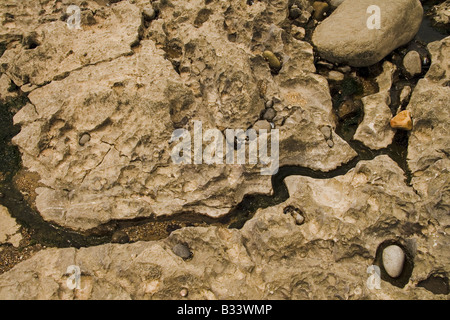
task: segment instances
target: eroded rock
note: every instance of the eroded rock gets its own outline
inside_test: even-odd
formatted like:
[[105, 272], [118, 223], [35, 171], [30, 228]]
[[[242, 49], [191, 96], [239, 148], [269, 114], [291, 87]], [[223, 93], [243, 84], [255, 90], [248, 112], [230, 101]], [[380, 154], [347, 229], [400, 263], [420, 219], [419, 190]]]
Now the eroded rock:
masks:
[[0, 245], [8, 243], [14, 246], [14, 247], [18, 247], [22, 238], [22, 236], [19, 230], [20, 226], [17, 223], [15, 219], [11, 217], [7, 208], [0, 205]]
[[[427, 230], [427, 219], [421, 216], [419, 196], [404, 183], [404, 173], [388, 156], [380, 156], [371, 161], [363, 161], [345, 175], [330, 179], [315, 179], [298, 176], [287, 177], [286, 181], [291, 198], [277, 206], [260, 210], [239, 230], [213, 226], [209, 227], [183, 228], [173, 232], [167, 240], [120, 245], [110, 244], [88, 248], [46, 249], [0, 276], [0, 299], [170, 299], [182, 296], [189, 299], [242, 299], [246, 298], [263, 299], [333, 299], [337, 297], [344, 299], [421, 299], [440, 298], [429, 291], [413, 285], [428, 277], [427, 267], [437, 262], [427, 253], [443, 249], [430, 246], [424, 239], [408, 232], [407, 226], [415, 223]], [[378, 244], [394, 235], [409, 237], [414, 240], [420, 260], [427, 268], [414, 268], [410, 286], [400, 289], [382, 280], [381, 290], [372, 290], [366, 287], [367, 269], [373, 262]], [[79, 290], [68, 290], [66, 269], [71, 265], [79, 265], [82, 273]], [[184, 260], [172, 252], [173, 244], [188, 243], [194, 254], [190, 260]], [[307, 213], [308, 219], [298, 226], [293, 215], [284, 212], [288, 205]], [[436, 267], [449, 268], [439, 263]]]

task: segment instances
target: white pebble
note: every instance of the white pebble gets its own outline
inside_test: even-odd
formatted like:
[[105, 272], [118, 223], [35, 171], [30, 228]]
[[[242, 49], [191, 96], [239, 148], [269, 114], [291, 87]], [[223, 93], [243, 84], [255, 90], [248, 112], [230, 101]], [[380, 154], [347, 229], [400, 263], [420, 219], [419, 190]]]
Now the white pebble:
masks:
[[382, 257], [383, 264], [384, 268], [390, 277], [397, 278], [402, 273], [405, 259], [405, 254], [399, 246], [395, 245], [390, 245], [383, 250]]

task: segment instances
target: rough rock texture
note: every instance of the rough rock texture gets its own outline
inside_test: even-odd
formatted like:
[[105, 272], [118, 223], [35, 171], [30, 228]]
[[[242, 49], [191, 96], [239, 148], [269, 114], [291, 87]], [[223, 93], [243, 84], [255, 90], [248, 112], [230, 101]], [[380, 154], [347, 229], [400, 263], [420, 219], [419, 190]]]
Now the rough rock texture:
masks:
[[[330, 148], [320, 131], [321, 126], [335, 127], [329, 90], [326, 79], [315, 74], [313, 51], [308, 43], [297, 40], [276, 24], [285, 21], [286, 2], [269, 3], [258, 2], [251, 6], [238, 2], [206, 4], [200, 0], [189, 2], [182, 1], [160, 2], [158, 18], [148, 25], [139, 18], [139, 7], [125, 0], [105, 9], [109, 18], [75, 33], [60, 22], [45, 23], [40, 28], [49, 33], [37, 48], [30, 50], [17, 45], [7, 50], [1, 59], [8, 65], [7, 73], [20, 84], [27, 70], [39, 70], [29, 78], [35, 84], [49, 83], [34, 90], [28, 95], [30, 102], [13, 118], [23, 129], [13, 140], [22, 153], [24, 166], [40, 175], [44, 187], [37, 189], [36, 207], [45, 219], [66, 227], [85, 230], [114, 219], [123, 219], [188, 212], [217, 217], [228, 213], [248, 193], [271, 193], [270, 176], [260, 176], [261, 165], [175, 165], [169, 156], [172, 147], [169, 143], [173, 131], [179, 127], [193, 132], [193, 120], [202, 121], [204, 131], [211, 128], [245, 130], [258, 121], [267, 100], [274, 99], [277, 117], [272, 121], [280, 132], [280, 166], [294, 164], [325, 171], [332, 170], [355, 157], [356, 153], [338, 136], [334, 137], [334, 147]], [[92, 38], [83, 32], [104, 34], [110, 22], [117, 41], [109, 39], [116, 51], [105, 56], [96, 48], [84, 44]], [[274, 52], [282, 60], [282, 67], [275, 78], [262, 54], [266, 49]], [[93, 57], [74, 64], [61, 62], [62, 53], [72, 52], [81, 54], [85, 48], [99, 59]], [[41, 63], [30, 53], [48, 46], [54, 48], [47, 53], [51, 62], [41, 68], [35, 63]], [[87, 132], [91, 139], [82, 145], [78, 142]], [[75, 37], [73, 41], [51, 40], [62, 36]], [[250, 27], [246, 28], [236, 23], [245, 17]], [[130, 48], [139, 30], [140, 44]], [[20, 63], [24, 68], [14, 68]]]
[[[423, 14], [423, 9], [419, 0], [400, 0], [396, 1], [384, 0], [346, 0], [326, 20], [315, 29], [312, 40], [320, 55], [331, 62], [344, 63], [357, 67], [369, 66], [378, 62], [395, 49], [409, 42], [419, 30]], [[366, 24], [371, 14], [366, 11], [372, 5], [377, 5], [381, 11], [381, 29], [369, 29]]]
[[17, 92], [12, 90], [10, 90], [12, 83], [10, 79], [6, 74], [2, 74], [0, 77], [0, 101], [4, 101], [8, 99], [9, 98], [14, 98], [17, 96]]
[[450, 0], [447, 0], [442, 3], [434, 6], [432, 9], [432, 13], [431, 18], [434, 24], [440, 27], [446, 27], [448, 31], [450, 27]]
[[[419, 196], [405, 184], [403, 171], [385, 155], [370, 161], [362, 161], [346, 175], [327, 180], [318, 180], [305, 177], [290, 177], [285, 180], [292, 198], [277, 206], [261, 210], [239, 230], [225, 229], [220, 227], [186, 228], [175, 231], [168, 239], [157, 242], [141, 242], [123, 245], [110, 244], [83, 249], [47, 249], [0, 276], [0, 299], [181, 299], [180, 291], [185, 288], [189, 291], [188, 299], [356, 299], [431, 299], [446, 299], [446, 295], [436, 295], [415, 285], [427, 277], [428, 270], [439, 267], [448, 272], [449, 264], [444, 261], [434, 261], [433, 255], [443, 247], [430, 247], [422, 233], [430, 230], [418, 200]], [[415, 268], [408, 284], [402, 290], [383, 280], [379, 290], [366, 287], [368, 265], [372, 265], [377, 247], [383, 240], [402, 237], [409, 248], [414, 248], [415, 259], [421, 261], [422, 267]], [[67, 283], [70, 275], [66, 268], [75, 264], [81, 268], [80, 289], [68, 290]], [[185, 260], [173, 253], [172, 248], [176, 243], [187, 243], [194, 256], [189, 260]], [[297, 225], [292, 215], [283, 213], [286, 206], [293, 206], [303, 211], [306, 218], [304, 224]]]
[[377, 79], [377, 82], [380, 90], [378, 93], [364, 97], [362, 101], [364, 105], [364, 117], [362, 122], [358, 127], [353, 139], [363, 142], [368, 147], [375, 150], [385, 148], [391, 144], [395, 134], [395, 132], [390, 126], [390, 121], [392, 117], [392, 113], [389, 107], [390, 101], [390, 91], [393, 81], [393, 75], [396, 69], [395, 65], [389, 62], [385, 62], [383, 65], [383, 71]]
[[19, 225], [17, 224], [15, 219], [10, 216], [8, 209], [0, 205], [0, 245], [8, 243], [16, 247], [18, 246], [22, 238], [22, 236], [19, 231]]
[[[122, 1], [110, 7], [99, 8], [96, 12], [96, 24], [91, 26], [83, 25], [81, 30], [70, 30], [64, 21], [50, 19], [35, 28], [26, 25], [22, 39], [32, 38], [33, 43], [36, 47], [30, 46], [26, 40], [11, 46], [0, 59], [1, 71], [6, 73], [19, 87], [25, 84], [40, 85], [65, 76], [70, 72], [86, 65], [93, 65], [103, 61], [107, 61], [132, 52], [130, 46], [138, 41], [138, 30], [141, 23], [140, 9], [126, 1]], [[16, 25], [17, 21], [23, 22], [22, 17], [16, 17], [12, 23]], [[29, 18], [37, 20], [37, 11]], [[77, 1], [69, 3], [82, 5]], [[7, 8], [17, 13], [15, 8]], [[23, 9], [28, 12], [33, 12], [28, 8]]]
[[[326, 175], [357, 155], [335, 132], [335, 119], [327, 80], [315, 72], [313, 46], [295, 38], [291, 25], [313, 11], [308, 1], [235, 1], [152, 1], [155, 15], [141, 12], [150, 6], [148, 0], [38, 1], [27, 7], [23, 1], [9, 0], [0, 4], [0, 50], [7, 49], [1, 57], [0, 84], [20, 86], [16, 93], [29, 92], [29, 101], [13, 118], [22, 130], [13, 140], [21, 152], [24, 167], [40, 176], [35, 205], [43, 218], [67, 228], [85, 230], [109, 221], [188, 213], [220, 217], [235, 207], [247, 193], [271, 194], [271, 176], [260, 176], [261, 165], [175, 165], [170, 158], [172, 132], [177, 129], [193, 130], [193, 120], [203, 121], [203, 129], [247, 129], [257, 124], [271, 107], [270, 123], [280, 130], [280, 165], [297, 165], [316, 170], [314, 177], [290, 176], [285, 179], [290, 198], [278, 205], [258, 210], [240, 230], [217, 225], [205, 227], [182, 227], [160, 241], [127, 243], [125, 230], [114, 231], [114, 243], [87, 248], [45, 249], [0, 275], [0, 299], [426, 299], [449, 299], [449, 290], [436, 294], [420, 285], [439, 275], [441, 288], [447, 286], [450, 273], [449, 234], [450, 191], [449, 128], [449, 38], [429, 45], [433, 63], [425, 79], [419, 81], [408, 106], [415, 122], [409, 138], [407, 174], [387, 154], [359, 163], [347, 172], [348, 165]], [[383, 275], [379, 289], [368, 287], [370, 265], [382, 266], [378, 252], [386, 242], [398, 244], [406, 253], [405, 267], [413, 265], [402, 286]], [[72, 2], [82, 7], [82, 30], [67, 33], [64, 12]], [[389, 95], [393, 79], [389, 63], [377, 79], [379, 92], [366, 99]], [[71, 290], [67, 285], [73, 276], [68, 267], [76, 265], [81, 271], [80, 288]], [[274, 71], [262, 55], [267, 50], [274, 53], [282, 67]], [[289, 16], [294, 2], [301, 13], [296, 19]], [[101, 45], [115, 47], [103, 57]], [[380, 130], [370, 138], [376, 142], [385, 132]], [[47, 53], [45, 63], [33, 53]], [[18, 235], [16, 223], [6, 233]], [[99, 39], [92, 49], [90, 35]], [[13, 247], [4, 243], [2, 253]], [[403, 5], [403, 0], [385, 5]], [[376, 113], [371, 119], [382, 119]]]
[[[433, 227], [433, 233], [429, 237], [430, 246], [437, 248], [442, 248], [443, 252], [436, 257], [437, 260], [446, 261], [449, 265], [448, 249], [444, 249], [450, 241], [450, 191], [449, 187], [450, 175], [449, 169], [450, 165], [450, 146], [449, 142], [450, 126], [450, 84], [450, 36], [441, 41], [429, 44], [428, 48], [432, 56], [432, 64], [425, 78], [420, 80], [414, 91], [407, 109], [412, 113], [414, 125], [409, 141], [408, 156], [408, 165], [412, 173], [412, 185], [419, 195], [426, 199], [425, 209], [429, 218], [429, 222]], [[434, 270], [440, 270], [437, 265]]]
[[[426, 176], [437, 169], [436, 166], [442, 165], [449, 161], [450, 149], [449, 139], [448, 141], [450, 118], [450, 89], [449, 85], [450, 81], [450, 36], [441, 41], [429, 44], [428, 48], [432, 56], [432, 64], [424, 79], [419, 80], [418, 84], [414, 90], [409, 104], [407, 108], [412, 114], [414, 127], [410, 137], [408, 152], [408, 164], [413, 174], [413, 186], [423, 195], [428, 195], [430, 190], [427, 191], [429, 182]], [[448, 170], [439, 171], [440, 178], [448, 177]]]

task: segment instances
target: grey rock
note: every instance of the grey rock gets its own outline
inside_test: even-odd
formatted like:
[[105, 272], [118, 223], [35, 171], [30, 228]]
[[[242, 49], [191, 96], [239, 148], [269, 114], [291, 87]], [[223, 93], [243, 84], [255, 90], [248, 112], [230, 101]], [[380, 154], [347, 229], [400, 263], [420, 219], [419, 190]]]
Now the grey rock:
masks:
[[417, 51], [409, 51], [405, 56], [403, 60], [403, 65], [406, 71], [407, 75], [413, 77], [421, 73], [422, 71], [422, 61], [420, 55]]
[[324, 139], [329, 139], [331, 136], [332, 132], [330, 127], [326, 126], [325, 126], [320, 129], [320, 130], [324, 136], [326, 138]]
[[183, 297], [187, 297], [188, 295], [188, 290], [185, 288], [183, 288], [180, 292], [180, 296]]
[[383, 264], [384, 268], [391, 278], [395, 278], [399, 277], [402, 273], [405, 259], [405, 254], [399, 246], [395, 245], [390, 245], [383, 250], [382, 257]]
[[269, 132], [272, 128], [270, 122], [266, 120], [259, 120], [253, 125], [253, 129], [255, 129], [257, 131], [262, 130], [260, 129], [267, 130]]
[[175, 254], [183, 259], [188, 259], [190, 258], [192, 254], [188, 247], [186, 245], [182, 244], [177, 244], [173, 246], [172, 250]]
[[298, 213], [294, 215], [294, 218], [297, 225], [302, 225], [304, 223], [305, 219], [301, 214]]
[[274, 104], [273, 100], [268, 100], [267, 102], [266, 100], [265, 107], [268, 108], [272, 108]]
[[331, 140], [327, 140], [327, 143], [330, 148], [333, 148], [334, 144], [335, 143]]
[[410, 86], [406, 86], [401, 90], [400, 97], [400, 103], [403, 104], [407, 103], [408, 102], [411, 95], [412, 90]]
[[264, 120], [271, 121], [275, 118], [276, 114], [276, 113], [275, 109], [274, 109], [270, 107], [265, 110], [267, 111], [265, 111], [263, 116]]
[[332, 81], [339, 82], [344, 80], [344, 74], [340, 73], [342, 72], [334, 71], [330, 71], [327, 76], [327, 80], [328, 79]]
[[[378, 62], [394, 50], [412, 40], [419, 28], [422, 21], [423, 9], [419, 0], [401, 0], [397, 1], [383, 0], [346, 0], [326, 19], [315, 29], [312, 40], [321, 56], [327, 60], [338, 63], [345, 63], [357, 67], [369, 66]], [[368, 29], [367, 20], [370, 16], [367, 12], [368, 7], [375, 4], [381, 8], [381, 29]]]
[[79, 144], [82, 146], [83, 146], [88, 142], [89, 142], [91, 138], [90, 134], [86, 133], [85, 133], [83, 134], [82, 134], [79, 140]]

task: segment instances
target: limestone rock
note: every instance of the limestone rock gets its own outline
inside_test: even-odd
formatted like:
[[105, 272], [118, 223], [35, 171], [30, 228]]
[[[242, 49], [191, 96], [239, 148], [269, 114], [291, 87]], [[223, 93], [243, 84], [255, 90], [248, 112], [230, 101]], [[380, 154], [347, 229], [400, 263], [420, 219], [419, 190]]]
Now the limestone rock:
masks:
[[[407, 108], [414, 117], [414, 127], [410, 139], [408, 151], [408, 164], [414, 175], [420, 175], [429, 167], [441, 159], [447, 159], [450, 152], [450, 146], [448, 138], [448, 132], [450, 125], [450, 112], [448, 106], [450, 103], [450, 88], [448, 84], [450, 80], [450, 68], [448, 64], [450, 57], [449, 49], [450, 45], [450, 36], [443, 40], [429, 44], [428, 48], [432, 56], [432, 64], [424, 79], [420, 79], [414, 90]], [[421, 187], [420, 191], [425, 191]], [[418, 176], [418, 180], [422, 180]]]
[[393, 77], [396, 67], [391, 63], [386, 61], [383, 65], [383, 71], [376, 79], [380, 92], [361, 98], [364, 106], [364, 118], [362, 122], [358, 127], [353, 139], [363, 142], [369, 148], [376, 150], [385, 148], [392, 143], [395, 133], [389, 125], [392, 114], [389, 107], [390, 101], [390, 90], [393, 83]]
[[2, 74], [0, 77], [0, 101], [3, 101], [9, 98], [14, 98], [17, 96], [17, 92], [13, 91], [10, 91], [10, 89], [12, 85], [13, 84], [9, 78], [6, 74]]
[[[404, 173], [388, 156], [380, 156], [371, 161], [362, 161], [352, 170], [341, 176], [329, 179], [315, 179], [299, 176], [288, 177], [286, 181], [291, 198], [277, 206], [260, 210], [239, 230], [212, 226], [178, 229], [166, 240], [119, 245], [109, 244], [87, 248], [46, 249], [0, 276], [0, 299], [177, 299], [185, 288], [189, 293], [185, 299], [336, 299], [447, 299], [415, 286], [428, 276], [428, 268], [437, 262], [427, 252], [444, 249], [440, 245], [434, 248], [420, 236], [408, 233], [408, 226], [412, 224], [428, 225], [427, 219], [421, 219], [419, 197], [404, 181]], [[364, 285], [367, 275], [367, 266], [372, 265], [377, 246], [383, 241], [394, 236], [411, 237], [415, 242], [421, 266], [414, 269], [409, 285], [401, 289], [382, 281], [380, 290], [371, 290]], [[67, 268], [70, 264], [79, 266], [81, 272], [80, 289], [69, 290]], [[173, 245], [186, 242], [195, 253], [191, 260], [183, 260], [172, 252]], [[293, 215], [282, 213], [287, 206], [299, 207], [308, 217], [301, 225], [297, 224]], [[448, 265], [438, 263], [438, 267], [448, 271]]]
[[126, 1], [123, 1], [102, 9], [103, 14], [99, 23], [94, 26], [82, 26], [82, 30], [70, 30], [67, 26], [65, 21], [54, 21], [42, 24], [34, 30], [39, 40], [39, 45], [35, 48], [29, 49], [18, 43], [7, 49], [0, 59], [0, 70], [5, 73], [19, 86], [29, 83], [36, 85], [42, 85], [51, 81], [65, 76], [69, 73], [86, 65], [92, 65], [103, 61], [107, 61], [125, 55], [132, 54], [131, 45], [138, 41], [138, 30], [141, 24], [139, 8]]
[[[410, 134], [408, 149], [408, 165], [412, 174], [411, 184], [424, 201], [422, 211], [424, 216], [433, 221], [433, 227], [425, 233], [428, 237], [427, 241], [429, 249], [422, 252], [415, 258], [415, 262], [422, 271], [426, 269], [437, 271], [442, 263], [450, 263], [450, 257], [441, 251], [450, 240], [449, 230], [450, 220], [450, 193], [448, 188], [450, 160], [448, 155], [450, 154], [449, 134], [450, 122], [450, 112], [448, 107], [450, 103], [450, 69], [448, 63], [450, 56], [450, 36], [441, 41], [430, 43], [428, 49], [432, 57], [432, 64], [424, 79], [420, 79], [414, 90], [407, 108], [412, 114], [414, 118], [414, 127]], [[432, 254], [439, 265], [430, 266], [425, 262]], [[423, 281], [429, 276], [424, 276]]]
[[298, 40], [303, 40], [306, 34], [306, 32], [304, 28], [293, 25], [292, 27], [292, 31], [291, 32], [295, 39], [296, 38]]
[[[419, 0], [401, 0], [397, 1], [381, 0], [346, 0], [326, 19], [318, 26], [314, 32], [312, 40], [318, 51], [323, 58], [332, 62], [349, 64], [356, 67], [369, 66], [378, 62], [395, 49], [409, 42], [418, 31], [422, 20], [423, 10]], [[369, 29], [366, 24], [370, 16], [366, 10], [372, 5], [377, 5], [381, 10], [381, 29]]]
[[270, 124], [267, 120], [259, 120], [253, 125], [253, 129], [259, 132], [259, 130], [264, 129], [262, 130], [267, 130], [269, 133], [272, 128]]
[[402, 90], [400, 94], [400, 102], [402, 105], [410, 101], [409, 100], [412, 90], [410, 86], [405, 86]]
[[[332, 170], [357, 156], [348, 144], [337, 136], [333, 137], [334, 147], [330, 148], [318, 129], [322, 126], [334, 126], [332, 104], [327, 81], [315, 73], [313, 49], [308, 43], [296, 40], [276, 24], [284, 21], [288, 4], [276, 5], [259, 2], [251, 6], [235, 2], [224, 7], [219, 3], [212, 3], [207, 19], [197, 8], [206, 5], [201, 1], [173, 1], [174, 6], [160, 2], [157, 19], [141, 27], [143, 7], [124, 1], [103, 9], [107, 19], [89, 27], [94, 34], [117, 31], [119, 53], [101, 60], [81, 61], [81, 67], [69, 67], [63, 77], [57, 76], [68, 64], [59, 62], [55, 74], [34, 65], [38, 61], [23, 51], [38, 72], [31, 77], [33, 83], [52, 82], [34, 89], [29, 95], [30, 103], [15, 115], [15, 121], [22, 126], [21, 131], [13, 140], [21, 152], [24, 166], [40, 174], [42, 186], [37, 189], [36, 207], [45, 220], [76, 230], [86, 230], [110, 221], [143, 217], [169, 215], [185, 212], [219, 218], [233, 209], [247, 193], [269, 194], [271, 190], [271, 176], [261, 176], [262, 165], [206, 165], [186, 166], [173, 164], [170, 153], [174, 145], [170, 143], [172, 131], [183, 128], [192, 134], [194, 120], [203, 122], [203, 130], [217, 128], [222, 132], [226, 129], [247, 129], [259, 119], [264, 109], [264, 101], [276, 97], [274, 126], [280, 130], [280, 165], [300, 165], [324, 171]], [[284, 66], [275, 78], [261, 53], [267, 50], [279, 53]], [[19, 78], [26, 69], [11, 68], [8, 72]], [[138, 28], [142, 41], [131, 49], [131, 40], [136, 37]], [[51, 44], [48, 36], [34, 51]], [[78, 33], [81, 42], [89, 40], [83, 30]], [[248, 28], [235, 23], [244, 19], [248, 22]], [[224, 41], [224, 25], [229, 37], [234, 41]], [[51, 28], [55, 24], [45, 23], [42, 28]], [[128, 18], [133, 21], [125, 26], [123, 21]], [[11, 48], [11, 53], [25, 49]], [[250, 41], [258, 33], [262, 37]], [[60, 61], [56, 54], [51, 61]], [[94, 48], [92, 54], [102, 53]], [[75, 40], [65, 45], [75, 45]]]
[[359, 125], [354, 137], [354, 139], [362, 142], [370, 148], [376, 150], [384, 148], [391, 144], [395, 133], [390, 127], [389, 124], [392, 117], [392, 114], [388, 104], [389, 96], [383, 92], [365, 97], [362, 99], [364, 106], [364, 117], [363, 122]]
[[440, 4], [435, 5], [432, 9], [432, 13], [431, 18], [433, 22], [433, 24], [439, 27], [446, 27], [447, 31], [450, 26], [450, 2], [449, 0], [445, 0]]
[[14, 218], [11, 217], [9, 213], [7, 208], [0, 205], [0, 245], [8, 243], [14, 245], [12, 246], [18, 247], [22, 239], [22, 235], [19, 231], [19, 226]]
[[341, 73], [337, 71], [330, 71], [327, 76], [327, 79], [338, 82], [344, 80], [344, 75]]

